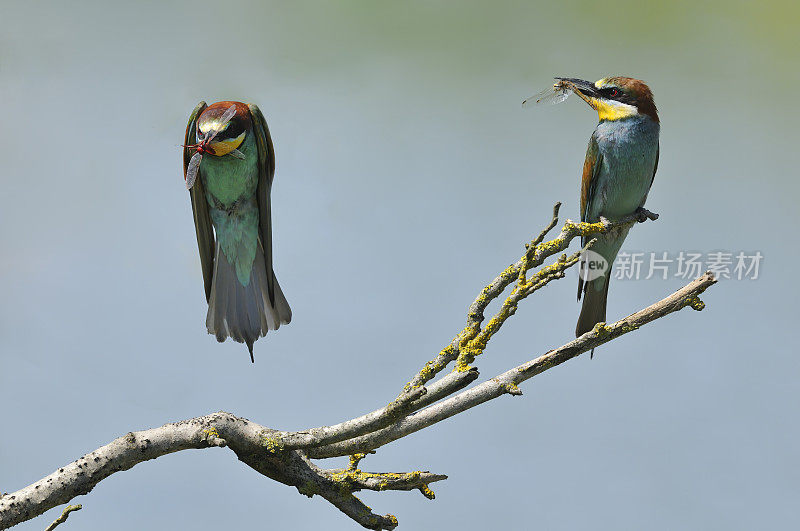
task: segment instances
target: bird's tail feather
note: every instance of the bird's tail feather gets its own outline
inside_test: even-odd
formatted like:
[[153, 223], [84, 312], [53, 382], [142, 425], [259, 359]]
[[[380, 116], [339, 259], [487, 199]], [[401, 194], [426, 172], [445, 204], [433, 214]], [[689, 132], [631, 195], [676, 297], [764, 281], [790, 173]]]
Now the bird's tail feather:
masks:
[[578, 300], [583, 294], [583, 302], [576, 328], [576, 338], [594, 328], [597, 323], [606, 321], [606, 310], [609, 285], [613, 263], [630, 228], [623, 228], [604, 234], [598, 235], [596, 243], [591, 247], [591, 251], [600, 255], [606, 260], [606, 269], [603, 276], [585, 281], [579, 276], [579, 283]]
[[[597, 323], [601, 322], [605, 322], [608, 291], [610, 275], [605, 276], [586, 283], [580, 315], [576, 327], [576, 338], [587, 332], [592, 330]], [[604, 286], [596, 286], [599, 282], [603, 282]]]
[[[269, 331], [278, 329], [281, 324], [288, 324], [291, 320], [291, 310], [273, 272], [267, 271], [262, 248], [258, 248], [247, 285], [243, 286], [238, 279], [234, 265], [230, 263], [218, 244], [216, 249], [212, 284], [206, 323], [208, 332], [216, 336], [217, 341], [223, 342], [228, 336], [237, 342], [246, 343], [253, 361], [253, 343]], [[274, 284], [274, 301], [270, 301], [268, 290], [267, 275], [272, 275]]]

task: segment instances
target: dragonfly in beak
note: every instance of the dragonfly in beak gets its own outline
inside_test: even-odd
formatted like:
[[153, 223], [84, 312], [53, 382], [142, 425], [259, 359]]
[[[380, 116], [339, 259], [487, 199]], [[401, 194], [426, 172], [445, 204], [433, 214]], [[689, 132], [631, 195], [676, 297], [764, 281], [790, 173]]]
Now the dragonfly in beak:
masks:
[[229, 154], [239, 159], [245, 159], [244, 153], [235, 148], [228, 150], [224, 153], [218, 153], [218, 151], [212, 143], [219, 133], [226, 128], [236, 113], [236, 105], [231, 105], [223, 114], [219, 121], [219, 125], [204, 134], [198, 128], [197, 133], [197, 143], [192, 145], [185, 145], [184, 147], [197, 150], [189, 161], [185, 177], [187, 189], [191, 189], [195, 182], [198, 175], [198, 170], [204, 154], [208, 154], [218, 156]]

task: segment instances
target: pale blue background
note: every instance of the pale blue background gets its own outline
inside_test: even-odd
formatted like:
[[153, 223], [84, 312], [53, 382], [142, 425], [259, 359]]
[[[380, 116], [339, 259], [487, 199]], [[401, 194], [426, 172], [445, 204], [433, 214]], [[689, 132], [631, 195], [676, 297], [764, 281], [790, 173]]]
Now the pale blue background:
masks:
[[[798, 402], [796, 218], [798, 122], [797, 3], [697, 2], [408, 2], [52, 2], [4, 3], [0, 36], [0, 160], [0, 401], [3, 405], [0, 451], [0, 491], [15, 491], [121, 434], [223, 409], [276, 428], [298, 429], [347, 419], [388, 402], [411, 375], [461, 328], [467, 306], [482, 285], [521, 254], [523, 244], [548, 221], [553, 202], [564, 201], [563, 215], [577, 219], [578, 182], [586, 144], [597, 117], [577, 98], [543, 112], [522, 110], [520, 102], [559, 75], [593, 78], [630, 73], [651, 83], [662, 118], [661, 163], [648, 206], [663, 217], [633, 230], [624, 248], [641, 251], [761, 251], [765, 256], [759, 281], [725, 281], [704, 296], [709, 308], [700, 314], [685, 310], [552, 371], [524, 385], [524, 398], [502, 398], [380, 450], [362, 464], [372, 470], [428, 469], [449, 475], [431, 502], [416, 493], [366, 493], [362, 498], [378, 512], [398, 515], [402, 529], [786, 529], [796, 526], [800, 488]], [[219, 344], [203, 329], [206, 310], [189, 202], [183, 183], [179, 147], [188, 114], [199, 99], [256, 101], [267, 116], [278, 155], [273, 205], [276, 271], [294, 311], [294, 323], [257, 343], [253, 367], [242, 344]], [[75, 502], [84, 504], [65, 529], [354, 529], [354, 524], [323, 500], [306, 498], [249, 470], [226, 449], [175, 454], [115, 475]], [[574, 277], [552, 285], [524, 304], [478, 362], [484, 379], [570, 340], [579, 309]], [[668, 294], [683, 283], [676, 279], [616, 282], [612, 287], [608, 315], [616, 319]], [[61, 508], [18, 528], [42, 530]]]

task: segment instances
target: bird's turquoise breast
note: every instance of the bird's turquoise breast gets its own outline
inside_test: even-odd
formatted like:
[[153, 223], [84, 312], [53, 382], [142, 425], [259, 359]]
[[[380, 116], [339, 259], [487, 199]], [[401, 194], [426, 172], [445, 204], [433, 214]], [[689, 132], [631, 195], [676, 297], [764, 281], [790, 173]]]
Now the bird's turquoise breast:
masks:
[[230, 155], [221, 156], [205, 155], [201, 161], [200, 172], [218, 245], [230, 263], [234, 265], [239, 282], [243, 285], [248, 285], [258, 246], [259, 222], [259, 214], [256, 193], [258, 182], [257, 148], [250, 133], [238, 149], [246, 156], [243, 160]]
[[647, 116], [639, 115], [627, 119], [601, 122], [594, 132], [602, 162], [598, 172], [587, 214], [589, 220], [597, 220], [601, 216], [614, 219], [633, 213], [637, 208], [643, 205], [649, 191], [653, 178], [658, 150], [659, 124]]
[[203, 157], [200, 168], [200, 173], [209, 203], [213, 206], [215, 202], [225, 205], [231, 205], [243, 196], [253, 196], [256, 191], [258, 180], [257, 149], [252, 136], [248, 134], [238, 149], [245, 155], [245, 159], [239, 159], [229, 154], [221, 157], [207, 155]]

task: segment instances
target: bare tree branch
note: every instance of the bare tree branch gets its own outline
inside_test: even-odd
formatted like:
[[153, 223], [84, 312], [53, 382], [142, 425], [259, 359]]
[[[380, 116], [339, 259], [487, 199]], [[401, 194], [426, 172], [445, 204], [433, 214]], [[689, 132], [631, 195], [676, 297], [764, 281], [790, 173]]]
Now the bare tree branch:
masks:
[[402, 474], [390, 473], [366, 473], [356, 469], [344, 471], [338, 469], [326, 470], [315, 466], [301, 450], [285, 451], [274, 437], [275, 431], [225, 412], [221, 412], [142, 431], [129, 433], [65, 466], [34, 484], [0, 498], [0, 528], [4, 529], [39, 515], [49, 509], [67, 502], [76, 496], [89, 493], [98, 483], [115, 472], [126, 470], [137, 464], [182, 450], [228, 446], [240, 460], [258, 472], [272, 479], [297, 488], [300, 493], [311, 496], [317, 493], [363, 526], [372, 529], [392, 529], [397, 523], [392, 515], [377, 516], [351, 493], [363, 489], [388, 490], [405, 490], [418, 489], [429, 493], [428, 484], [447, 477], [420, 471]]
[[[480, 376], [472, 364], [524, 299], [554, 280], [565, 277], [565, 271], [577, 263], [581, 254], [562, 255], [549, 265], [540, 268], [546, 259], [564, 251], [575, 237], [586, 237], [659, 217], [643, 209], [616, 222], [578, 223], [567, 220], [555, 239], [545, 242], [546, 234], [556, 226], [560, 204], [556, 204], [550, 224], [526, 246], [525, 254], [484, 287], [469, 307], [466, 324], [453, 340], [411, 379], [397, 398], [384, 407], [341, 423], [294, 432], [278, 431], [225, 412], [220, 412], [125, 435], [63, 467], [48, 476], [12, 494], [0, 495], [0, 529], [8, 528], [91, 491], [94, 486], [113, 473], [129, 469], [139, 463], [182, 450], [229, 447], [240, 460], [264, 476], [296, 488], [302, 495], [323, 497], [356, 522], [367, 529], [393, 529], [398, 525], [395, 516], [375, 514], [352, 493], [362, 490], [418, 490], [429, 499], [435, 498], [428, 484], [446, 479], [444, 475], [421, 471], [395, 473], [362, 471], [358, 466], [365, 455], [376, 448], [505, 394], [520, 395], [519, 383], [654, 320], [688, 306], [700, 311], [704, 306], [698, 297], [716, 281], [711, 273], [707, 273], [666, 298], [612, 324], [599, 323], [594, 329], [554, 350], [473, 387], [465, 389]], [[322, 469], [310, 460], [345, 455], [352, 455], [347, 469]], [[514, 285], [494, 316], [482, 327], [487, 306]], [[431, 382], [450, 362], [456, 362], [453, 371]], [[66, 518], [69, 508], [54, 525]]]

